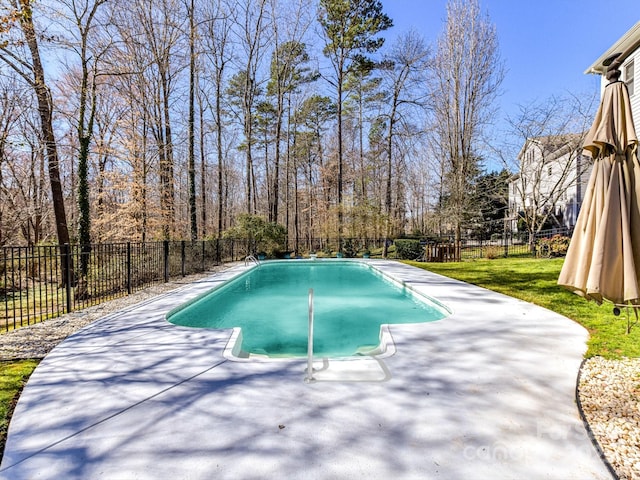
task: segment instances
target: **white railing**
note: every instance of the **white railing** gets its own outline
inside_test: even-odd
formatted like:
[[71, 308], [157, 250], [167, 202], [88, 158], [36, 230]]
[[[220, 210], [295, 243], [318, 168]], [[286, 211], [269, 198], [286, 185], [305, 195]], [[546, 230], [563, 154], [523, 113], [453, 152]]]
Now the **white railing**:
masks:
[[304, 380], [308, 383], [315, 381], [313, 374], [313, 328], [314, 324], [313, 305], [313, 290], [311, 287], [309, 290], [309, 298], [308, 302], [309, 314], [308, 341], [308, 350], [307, 357], [308, 355], [307, 368], [307, 374]]
[[249, 262], [252, 262], [260, 266], [260, 262], [254, 255], [250, 255], [245, 258], [245, 266], [247, 266]]

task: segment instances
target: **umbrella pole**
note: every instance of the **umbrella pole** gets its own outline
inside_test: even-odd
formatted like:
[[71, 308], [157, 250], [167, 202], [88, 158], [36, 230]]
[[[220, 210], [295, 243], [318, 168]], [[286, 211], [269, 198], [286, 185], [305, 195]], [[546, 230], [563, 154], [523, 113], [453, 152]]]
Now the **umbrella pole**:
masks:
[[[624, 308], [626, 312], [627, 321], [626, 330], [626, 334], [630, 334], [631, 327], [636, 325], [640, 321], [638, 314], [638, 308], [640, 308], [640, 305], [630, 304], [614, 304], [613, 312], [615, 316], [619, 316], [621, 312], [620, 307]], [[632, 309], [636, 317], [635, 322], [631, 323], [630, 313], [629, 310]]]
[[626, 334], [628, 335], [630, 332], [630, 317], [629, 308], [626, 308], [627, 323]]

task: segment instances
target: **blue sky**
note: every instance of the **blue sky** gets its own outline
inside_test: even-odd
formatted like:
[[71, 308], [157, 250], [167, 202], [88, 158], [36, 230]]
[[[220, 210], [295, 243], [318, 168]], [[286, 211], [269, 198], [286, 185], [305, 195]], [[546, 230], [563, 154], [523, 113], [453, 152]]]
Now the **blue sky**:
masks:
[[[500, 118], [517, 113], [517, 105], [526, 105], [536, 101], [543, 101], [553, 95], [561, 95], [569, 91], [576, 93], [591, 93], [599, 89], [599, 76], [583, 74], [591, 64], [640, 19], [640, 0], [510, 0], [479, 0], [482, 11], [487, 14], [496, 27], [499, 40], [501, 57], [504, 61], [507, 72], [502, 86], [503, 94], [500, 98]], [[394, 20], [393, 34], [412, 28], [423, 35], [427, 42], [433, 45], [443, 28], [446, 17], [446, 0], [382, 0], [385, 13]]]

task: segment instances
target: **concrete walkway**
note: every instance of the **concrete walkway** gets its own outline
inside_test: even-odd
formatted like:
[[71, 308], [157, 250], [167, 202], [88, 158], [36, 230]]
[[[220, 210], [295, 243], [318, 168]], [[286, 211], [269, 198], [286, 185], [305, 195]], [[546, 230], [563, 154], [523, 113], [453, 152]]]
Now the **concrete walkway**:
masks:
[[586, 346], [587, 332], [574, 322], [542, 308], [396, 262], [372, 261], [377, 267], [440, 301], [454, 312], [449, 318], [432, 323], [389, 327], [397, 352], [384, 358], [317, 363], [326, 373], [320, 382], [304, 383], [306, 360], [235, 362], [222, 356], [231, 332], [172, 326], [163, 318], [167, 311], [245, 269], [235, 268], [100, 320], [64, 341], [45, 358], [29, 380], [15, 411], [0, 472], [1, 479], [302, 479], [601, 479], [612, 478], [586, 434], [575, 403], [575, 381]]

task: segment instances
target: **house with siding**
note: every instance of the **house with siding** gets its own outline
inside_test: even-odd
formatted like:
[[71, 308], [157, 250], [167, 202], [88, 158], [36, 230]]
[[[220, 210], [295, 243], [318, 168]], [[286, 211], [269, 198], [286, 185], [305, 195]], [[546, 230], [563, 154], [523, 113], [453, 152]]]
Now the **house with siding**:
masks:
[[[509, 215], [512, 231], [517, 231], [517, 220], [524, 209], [539, 209], [542, 214], [550, 213], [549, 220], [556, 228], [573, 228], [584, 197], [591, 170], [591, 158], [581, 155], [581, 144], [576, 144], [577, 136], [546, 137], [527, 139], [519, 155], [520, 172], [512, 177], [509, 187]], [[601, 93], [610, 81], [607, 77], [607, 71], [615, 54], [627, 54], [619, 66], [620, 80], [625, 82], [629, 92], [636, 132], [640, 135], [640, 20], [606, 51], [601, 54], [584, 73], [601, 75]]]
[[518, 155], [519, 173], [510, 178], [509, 189], [509, 216], [511, 220], [511, 231], [515, 232], [519, 231], [517, 223], [519, 218], [537, 215], [546, 219], [545, 223], [550, 229], [562, 232], [572, 229], [575, 224], [578, 212], [591, 171], [592, 163], [588, 157], [582, 155], [582, 140], [585, 134], [567, 134], [528, 138]]

